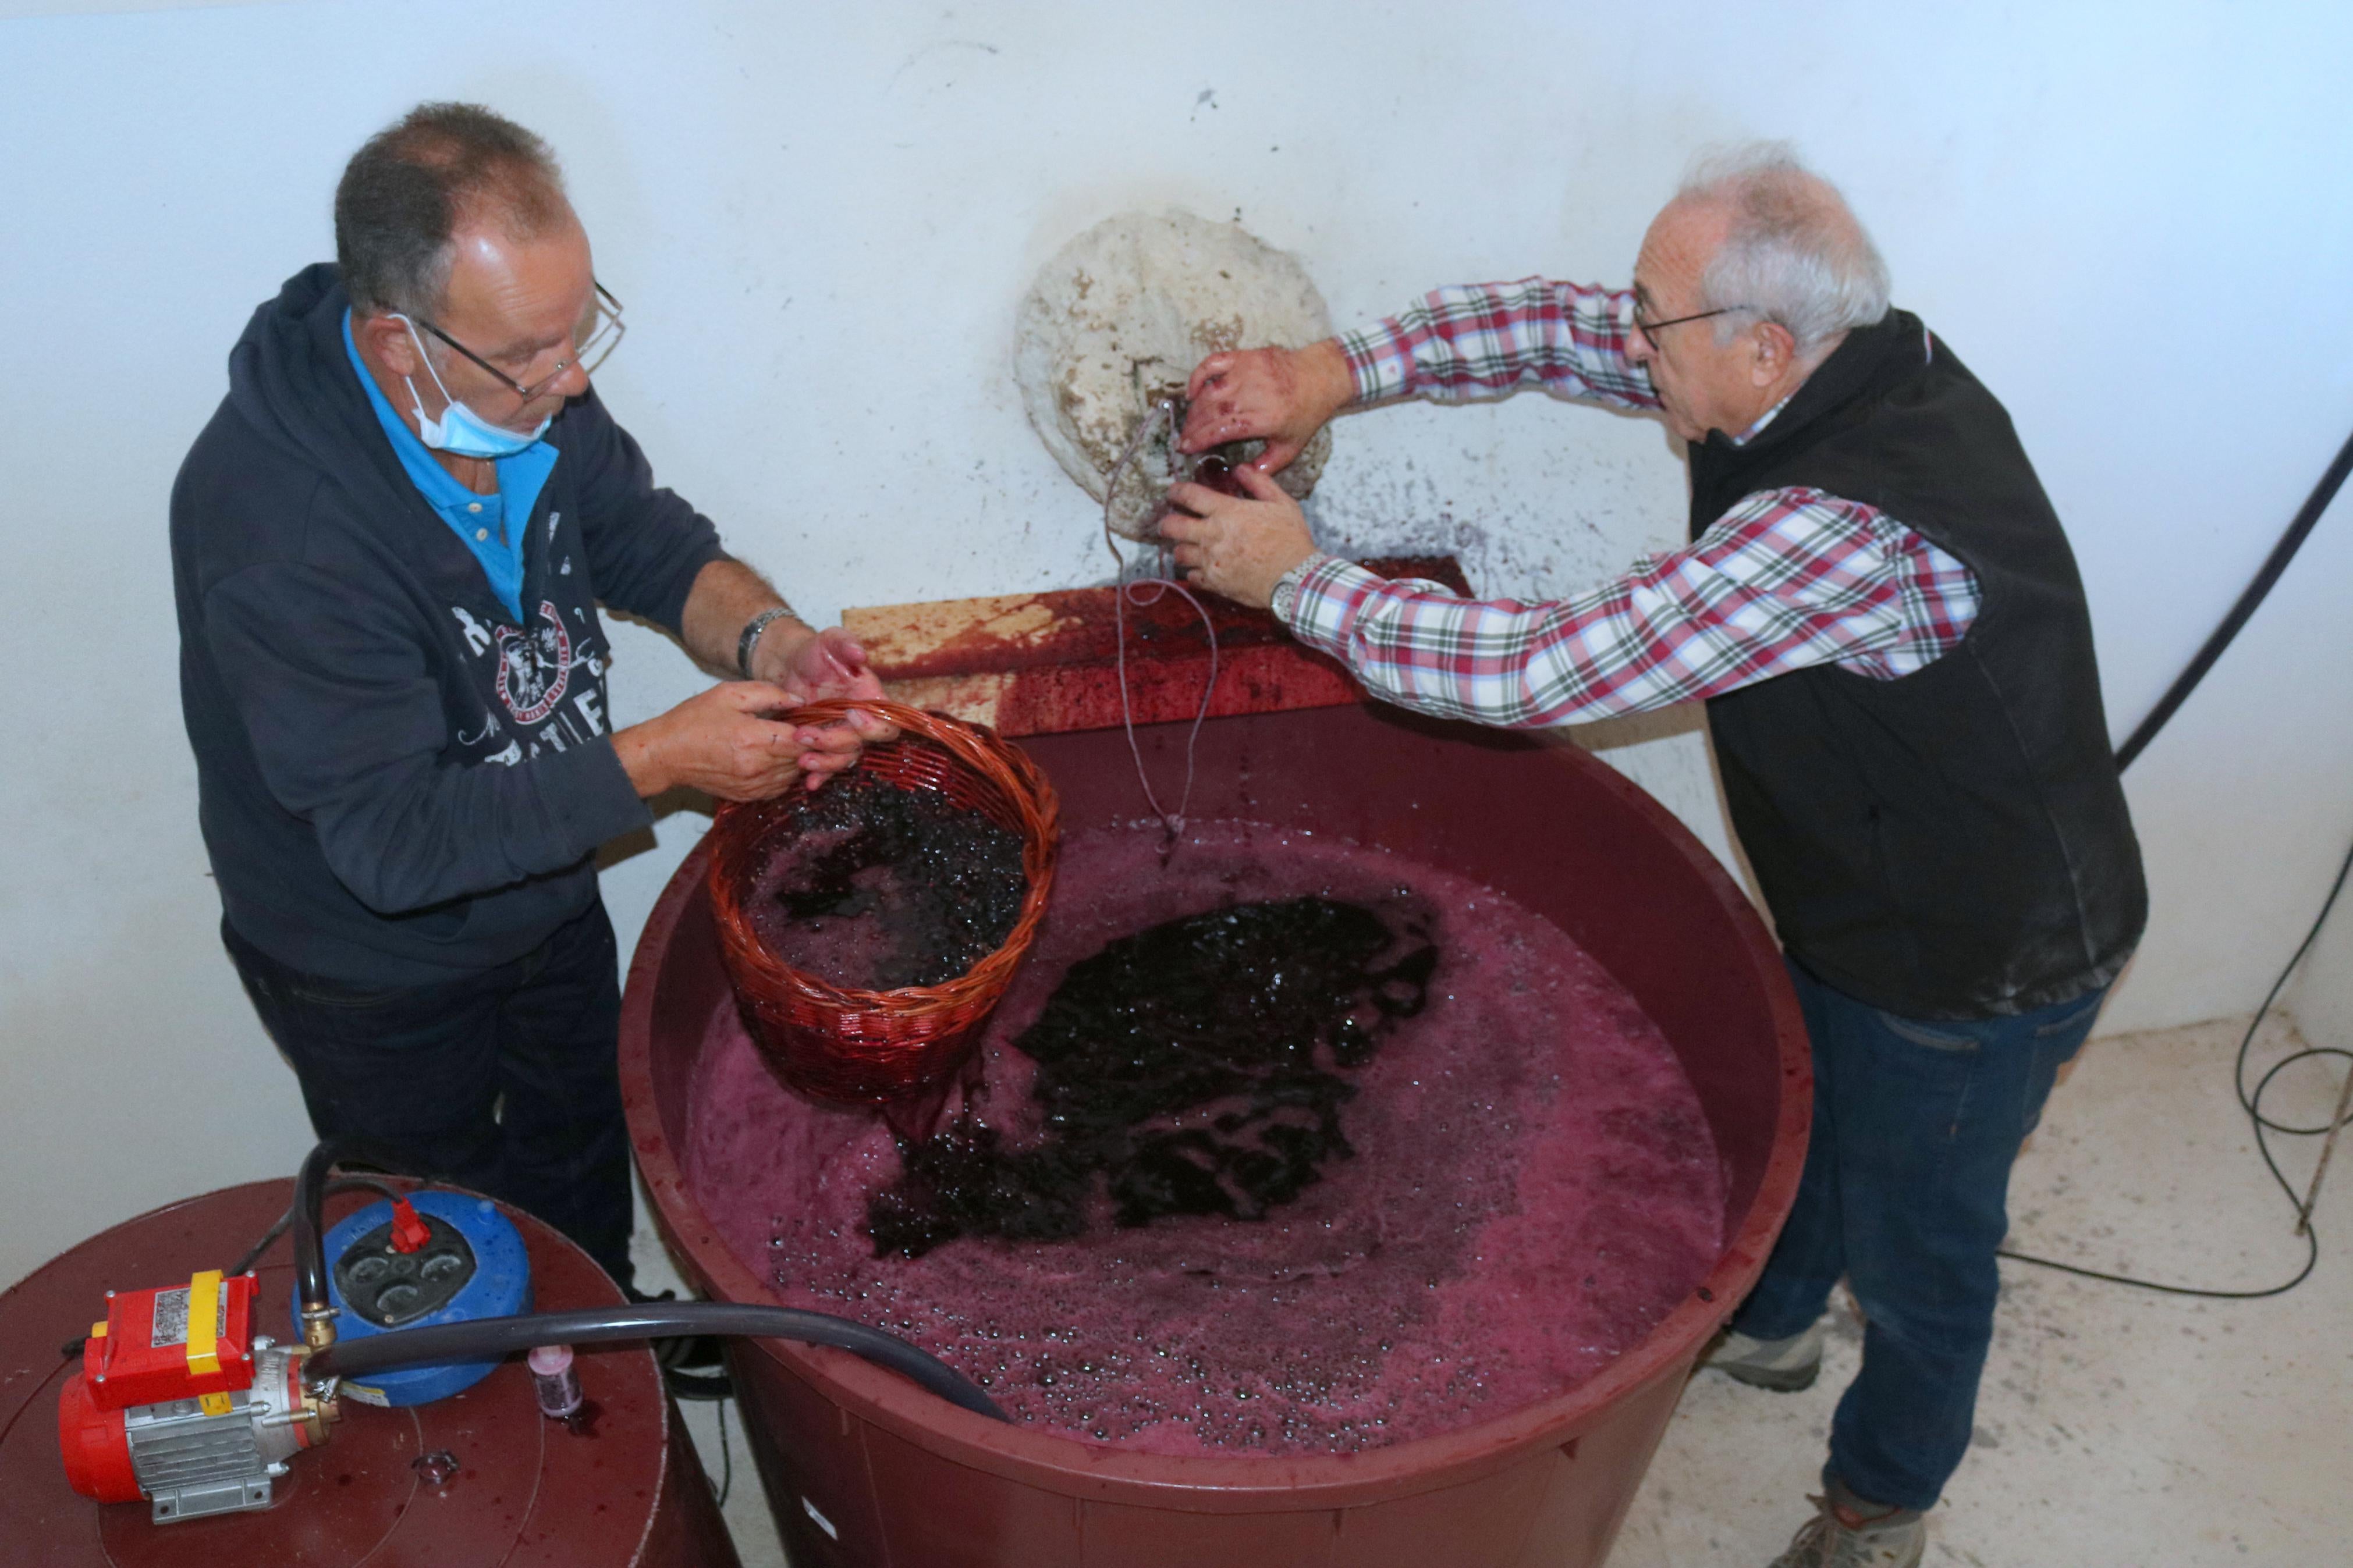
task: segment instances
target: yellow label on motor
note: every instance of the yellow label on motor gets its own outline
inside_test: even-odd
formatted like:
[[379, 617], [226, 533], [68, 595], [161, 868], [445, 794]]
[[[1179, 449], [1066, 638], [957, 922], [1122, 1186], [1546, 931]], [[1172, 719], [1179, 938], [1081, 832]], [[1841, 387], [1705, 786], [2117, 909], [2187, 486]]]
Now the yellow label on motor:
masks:
[[217, 1351], [219, 1301], [223, 1278], [220, 1270], [206, 1270], [193, 1275], [189, 1289], [186, 1352], [187, 1365], [192, 1375], [216, 1374], [220, 1371]]
[[226, 1392], [216, 1392], [199, 1395], [199, 1405], [205, 1414], [217, 1416], [231, 1414], [233, 1407], [231, 1396]]

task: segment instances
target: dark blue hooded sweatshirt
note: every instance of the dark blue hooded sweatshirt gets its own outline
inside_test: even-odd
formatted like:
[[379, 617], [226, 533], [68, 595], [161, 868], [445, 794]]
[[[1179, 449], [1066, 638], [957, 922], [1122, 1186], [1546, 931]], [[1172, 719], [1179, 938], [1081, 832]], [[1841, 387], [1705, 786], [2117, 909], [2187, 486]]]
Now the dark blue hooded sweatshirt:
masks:
[[332, 264], [307, 268], [258, 310], [229, 357], [230, 391], [185, 460], [172, 495], [171, 525], [185, 719], [198, 766], [200, 821], [228, 921], [248, 941], [293, 968], [364, 987], [425, 984], [497, 966], [530, 951], [596, 899], [594, 853], [602, 842], [649, 822], [612, 745], [599, 602], [675, 631], [696, 573], [723, 553], [712, 523], [653, 479], [639, 449], [591, 393], [568, 404], [544, 435], [560, 455], [527, 521], [520, 626], [464, 542], [436, 515], [403, 468], [347, 356], [341, 331], [348, 300]]

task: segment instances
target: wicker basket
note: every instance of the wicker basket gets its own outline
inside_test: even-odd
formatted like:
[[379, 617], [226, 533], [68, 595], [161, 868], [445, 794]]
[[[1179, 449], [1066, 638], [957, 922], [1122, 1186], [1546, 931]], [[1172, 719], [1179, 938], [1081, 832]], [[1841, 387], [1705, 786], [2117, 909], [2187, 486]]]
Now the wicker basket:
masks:
[[901, 739], [866, 747], [860, 766], [902, 790], [931, 790], [1022, 837], [1027, 889], [1018, 921], [1005, 943], [956, 979], [936, 985], [875, 991], [839, 987], [783, 963], [756, 937], [745, 904], [776, 849], [797, 833], [808, 796], [799, 789], [766, 802], [723, 804], [714, 821], [708, 885], [720, 935], [723, 959], [754, 1037], [788, 1083], [811, 1097], [843, 1103], [877, 1104], [907, 1098], [946, 1081], [977, 1044], [983, 1026], [1036, 937], [1050, 892], [1058, 845], [1058, 800], [1050, 785], [1027, 755], [984, 727], [885, 701], [814, 702], [786, 716], [790, 723], [820, 724], [839, 719], [852, 706], [881, 715], [901, 731]]

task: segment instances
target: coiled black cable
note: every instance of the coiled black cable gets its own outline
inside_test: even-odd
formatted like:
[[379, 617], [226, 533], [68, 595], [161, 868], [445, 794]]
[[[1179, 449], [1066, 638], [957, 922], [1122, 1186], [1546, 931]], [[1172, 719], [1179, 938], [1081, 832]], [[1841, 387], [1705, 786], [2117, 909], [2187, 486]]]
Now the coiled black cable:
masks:
[[2334, 1047], [2308, 1047], [2293, 1052], [2271, 1066], [2250, 1092], [2246, 1083], [2247, 1064], [2255, 1035], [2284, 984], [2315, 943], [2353, 871], [2353, 851], [2349, 849], [2321, 910], [2297, 949], [2275, 979], [2239, 1044], [2234, 1068], [2234, 1091], [2253, 1127], [2258, 1151], [2273, 1179], [2298, 1210], [2308, 1254], [2301, 1268], [2284, 1283], [2258, 1289], [2232, 1289], [2186, 1287], [2116, 1274], [2006, 1249], [1997, 1251], [2001, 1258], [2093, 1279], [2177, 1295], [2216, 1300], [2257, 1300], [2281, 1295], [2303, 1283], [2317, 1265], [2317, 1234], [2303, 1212], [2303, 1202], [2277, 1163], [2266, 1139], [2266, 1131], [2299, 1136], [2327, 1134], [2335, 1123], [2327, 1120], [2317, 1127], [2295, 1127], [2268, 1119], [2261, 1110], [2263, 1094], [2284, 1069], [2304, 1060], [2324, 1057], [2346, 1058], [2353, 1071], [2353, 1051]]
[[[2353, 849], [2348, 851], [2319, 913], [2258, 1007], [2239, 1046], [2234, 1067], [2234, 1091], [2253, 1127], [2258, 1151], [2274, 1182], [2296, 1206], [2308, 1253], [2302, 1268], [2284, 1283], [2260, 1289], [2221, 1289], [2178, 1286], [2104, 1271], [2005, 1249], [1997, 1250], [2000, 1258], [2093, 1279], [2183, 1296], [2223, 1300], [2254, 1300], [2281, 1295], [2301, 1284], [2317, 1266], [2317, 1236], [2293, 1186], [2279, 1169], [2265, 1135], [2268, 1131], [2288, 1135], [2327, 1134], [2337, 1123], [2329, 1121], [2316, 1128], [2291, 1127], [2266, 1118], [2261, 1110], [2262, 1096], [2283, 1069], [2309, 1058], [2344, 1057], [2353, 1072], [2353, 1052], [2335, 1047], [2306, 1047], [2274, 1062], [2250, 1093], [2244, 1079], [2253, 1039], [2282, 988], [2319, 937], [2353, 869]], [[2129, 767], [2194, 690], [2271, 591], [2353, 470], [2353, 435], [2348, 437], [2256, 574], [2204, 645], [2115, 753], [2119, 773]]]

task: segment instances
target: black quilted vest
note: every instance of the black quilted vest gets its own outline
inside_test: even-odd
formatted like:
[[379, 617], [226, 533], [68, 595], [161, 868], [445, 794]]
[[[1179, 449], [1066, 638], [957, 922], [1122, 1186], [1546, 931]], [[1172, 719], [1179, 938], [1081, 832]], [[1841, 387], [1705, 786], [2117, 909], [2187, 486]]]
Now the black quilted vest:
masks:
[[1982, 591], [1981, 610], [1960, 646], [1909, 677], [1882, 681], [1826, 665], [1769, 679], [1709, 701], [1711, 730], [1732, 816], [1789, 954], [1826, 984], [1904, 1016], [1957, 1018], [2017, 1014], [2078, 996], [2115, 977], [2143, 931], [2147, 899], [2139, 855], [2107, 735], [2087, 607], [2068, 542], [2002, 406], [1915, 316], [1894, 310], [1877, 326], [1852, 331], [1762, 433], [1741, 447], [1716, 433], [1691, 453], [1694, 538], [1746, 494], [1800, 485], [1871, 505], [1922, 534], [1970, 567]]

